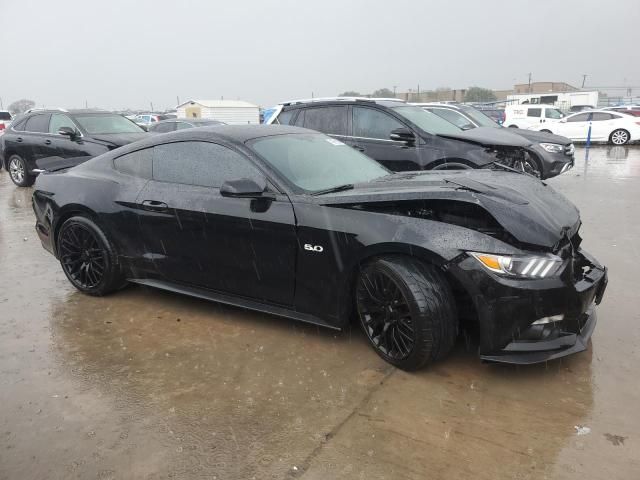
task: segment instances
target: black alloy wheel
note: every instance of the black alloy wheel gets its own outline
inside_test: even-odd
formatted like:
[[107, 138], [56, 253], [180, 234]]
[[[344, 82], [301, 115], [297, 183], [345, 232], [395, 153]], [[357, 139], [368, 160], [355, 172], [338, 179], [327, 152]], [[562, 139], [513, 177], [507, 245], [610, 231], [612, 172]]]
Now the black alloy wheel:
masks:
[[443, 274], [434, 267], [411, 257], [398, 255], [392, 255], [378, 258], [361, 267], [355, 289], [355, 300], [360, 321], [369, 341], [377, 353], [386, 361], [404, 370], [415, 370], [432, 361], [440, 359], [451, 349], [456, 340], [458, 321], [453, 294]]
[[57, 245], [60, 262], [64, 272], [71, 283], [80, 291], [93, 295], [103, 295], [120, 287], [123, 283], [112, 248], [104, 234], [95, 223], [84, 217], [72, 217], [63, 224], [58, 235]]
[[363, 326], [370, 340], [376, 348], [386, 355], [397, 360], [403, 360], [410, 354], [414, 347], [415, 341], [415, 331], [411, 316], [411, 312], [407, 301], [399, 287], [391, 277], [379, 270], [375, 270], [371, 272], [363, 272], [359, 286], [358, 297], [361, 317]]

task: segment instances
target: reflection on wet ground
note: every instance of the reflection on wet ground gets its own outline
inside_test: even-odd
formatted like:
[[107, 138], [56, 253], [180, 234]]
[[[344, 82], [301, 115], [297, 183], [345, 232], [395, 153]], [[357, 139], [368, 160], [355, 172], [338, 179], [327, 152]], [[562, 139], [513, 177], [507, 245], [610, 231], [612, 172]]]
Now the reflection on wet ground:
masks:
[[55, 260], [41, 248], [34, 231], [29, 189], [15, 189], [4, 171], [0, 175], [0, 473], [0, 479], [233, 478], [488, 478], [633, 478], [640, 469], [639, 363], [640, 315], [635, 307], [637, 279], [634, 263], [639, 260], [640, 147], [593, 147], [586, 162], [584, 149], [578, 149], [575, 169], [547, 182], [579, 205], [583, 219], [584, 246], [610, 267], [610, 283], [590, 350], [564, 360], [526, 368], [485, 365], [478, 362], [473, 345], [462, 340], [447, 360], [416, 374], [406, 374], [385, 364], [370, 349], [358, 328], [341, 334], [278, 318], [134, 286], [103, 299], [83, 296], [71, 288]]

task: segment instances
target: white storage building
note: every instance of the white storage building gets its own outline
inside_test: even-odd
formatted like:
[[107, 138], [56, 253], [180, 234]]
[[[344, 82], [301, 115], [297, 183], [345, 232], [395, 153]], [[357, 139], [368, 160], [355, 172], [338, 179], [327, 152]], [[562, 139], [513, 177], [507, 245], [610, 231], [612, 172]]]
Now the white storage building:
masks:
[[260, 124], [259, 107], [248, 102], [239, 100], [190, 100], [181, 104], [176, 107], [178, 118], [195, 118], [212, 119], [234, 125], [247, 124]]

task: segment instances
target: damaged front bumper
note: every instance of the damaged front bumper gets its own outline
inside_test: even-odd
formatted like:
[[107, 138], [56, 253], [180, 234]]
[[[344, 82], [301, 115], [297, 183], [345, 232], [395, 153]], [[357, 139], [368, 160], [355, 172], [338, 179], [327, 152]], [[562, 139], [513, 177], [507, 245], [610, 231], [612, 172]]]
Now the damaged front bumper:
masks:
[[565, 259], [566, 264], [560, 277], [545, 279], [515, 279], [500, 277], [478, 267], [472, 259], [465, 259], [451, 269], [451, 273], [471, 292], [480, 327], [480, 356], [483, 361], [518, 364], [533, 364], [555, 359], [585, 350], [597, 322], [594, 304], [599, 304], [603, 297], [607, 284], [607, 269], [599, 264], [595, 259], [581, 249], [577, 249], [570, 257]]

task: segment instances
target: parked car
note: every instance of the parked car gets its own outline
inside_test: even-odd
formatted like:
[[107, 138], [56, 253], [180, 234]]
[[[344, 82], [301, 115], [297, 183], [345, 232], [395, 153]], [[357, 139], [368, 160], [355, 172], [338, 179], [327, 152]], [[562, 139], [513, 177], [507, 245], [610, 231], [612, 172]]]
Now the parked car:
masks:
[[92, 110], [33, 110], [15, 119], [0, 139], [0, 160], [9, 172], [11, 180], [18, 186], [24, 187], [32, 185], [38, 172], [37, 161], [49, 157], [73, 158], [80, 157], [90, 158], [118, 147], [145, 137], [147, 133], [131, 121], [122, 116], [108, 112]]
[[132, 118], [135, 123], [144, 129], [147, 130], [156, 123], [166, 119], [175, 118], [175, 115], [171, 114], [166, 115], [164, 114], [139, 114]]
[[570, 107], [569, 112], [572, 113], [576, 113], [595, 109], [597, 107], [590, 105], [574, 105]]
[[339, 139], [383, 164], [392, 171], [433, 169], [478, 168], [496, 161], [513, 168], [517, 168], [536, 175], [545, 170], [531, 146], [532, 142], [508, 130], [483, 127], [465, 131], [436, 115], [399, 100], [346, 98], [298, 100], [281, 104], [267, 123], [289, 124], [313, 129]]
[[225, 123], [214, 120], [202, 119], [170, 119], [160, 121], [152, 125], [149, 129], [149, 133], [165, 133], [190, 128], [219, 125], [225, 125]]
[[493, 106], [489, 106], [480, 104], [476, 105], [473, 105], [473, 107], [482, 112], [493, 120], [498, 124], [503, 125], [505, 120], [505, 109]]
[[37, 180], [33, 197], [37, 233], [45, 249], [55, 255], [70, 282], [80, 291], [92, 295], [106, 295], [131, 282], [338, 329], [346, 328], [355, 313], [375, 351], [386, 361], [409, 371], [445, 356], [455, 342], [461, 321], [475, 322], [480, 332], [480, 357], [488, 361], [522, 363], [541, 362], [584, 350], [596, 323], [593, 304], [601, 301], [607, 281], [606, 269], [580, 247], [580, 213], [567, 199], [534, 177], [519, 172], [483, 170], [393, 173], [335, 138], [297, 127], [256, 125], [197, 128], [156, 136], [102, 155], [69, 170], [42, 174]]
[[504, 126], [511, 128], [521, 128], [526, 129], [539, 124], [554, 123], [560, 121], [565, 115], [557, 108], [552, 106], [537, 104], [521, 104], [519, 105], [507, 105], [505, 109], [505, 117]]
[[536, 125], [534, 129], [564, 136], [570, 138], [574, 141], [586, 141], [589, 129], [591, 126], [591, 140], [595, 142], [607, 142], [616, 145], [624, 145], [632, 141], [640, 140], [640, 119], [634, 116], [602, 110], [583, 112], [571, 115], [563, 119], [559, 122]]
[[10, 112], [4, 110], [0, 110], [0, 133], [2, 133], [11, 122], [12, 120], [12, 116]]
[[607, 111], [612, 111], [626, 114], [631, 115], [636, 117], [640, 117], [640, 105], [628, 105], [626, 106], [622, 106], [608, 107], [601, 109]]
[[[508, 131], [519, 135], [532, 142], [528, 152], [538, 160], [530, 165], [529, 172], [543, 179], [550, 178], [565, 172], [573, 167], [575, 147], [570, 139], [553, 134], [520, 129], [513, 129]], [[471, 106], [461, 104], [421, 103], [416, 105], [443, 118], [464, 130], [483, 127], [504, 129], [481, 111]]]

